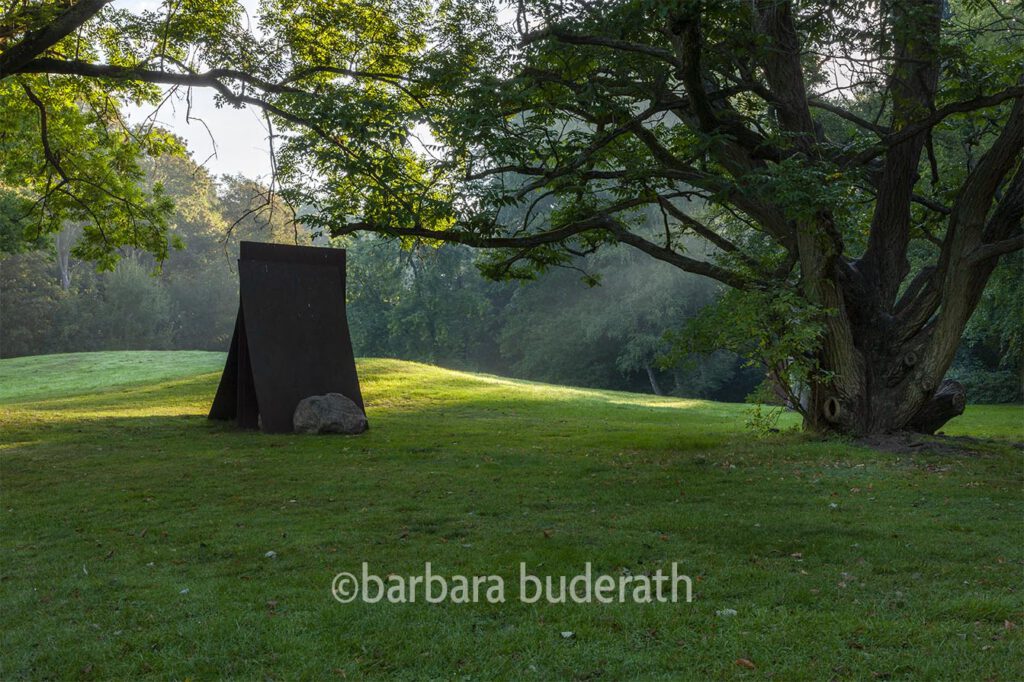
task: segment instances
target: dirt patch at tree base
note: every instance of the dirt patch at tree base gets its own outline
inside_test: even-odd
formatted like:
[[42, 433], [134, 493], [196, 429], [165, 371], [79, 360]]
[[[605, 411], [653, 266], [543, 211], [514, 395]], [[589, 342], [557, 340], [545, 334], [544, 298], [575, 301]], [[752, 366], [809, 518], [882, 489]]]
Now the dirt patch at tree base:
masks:
[[858, 445], [885, 452], [900, 454], [926, 454], [977, 457], [1007, 447], [1024, 450], [1024, 443], [978, 438], [966, 436], [927, 435], [910, 432], [900, 432], [889, 434], [878, 434], [860, 438], [855, 441]]

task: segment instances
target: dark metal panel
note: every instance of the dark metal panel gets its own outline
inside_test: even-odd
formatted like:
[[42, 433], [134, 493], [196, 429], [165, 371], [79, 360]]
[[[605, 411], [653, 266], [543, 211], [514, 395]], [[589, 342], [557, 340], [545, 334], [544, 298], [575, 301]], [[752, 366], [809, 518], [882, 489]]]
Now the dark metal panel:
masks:
[[239, 321], [238, 366], [237, 373], [238, 377], [237, 386], [237, 423], [240, 428], [255, 429], [260, 428], [260, 411], [251, 363], [248, 334], [248, 330], [245, 319], [244, 309], [240, 306], [238, 317]]
[[242, 242], [239, 262], [240, 308], [224, 374], [209, 417], [225, 419], [236, 417], [240, 426], [256, 428], [258, 415], [262, 430], [269, 433], [292, 432], [292, 414], [298, 402], [305, 397], [332, 392], [343, 393], [363, 408], [345, 310], [345, 250]]
[[269, 261], [299, 263], [311, 265], [332, 265], [344, 270], [346, 252], [342, 249], [330, 249], [326, 248], [243, 241], [240, 245], [240, 260], [265, 260]]
[[350, 344], [341, 343], [347, 334], [340, 268], [283, 261], [244, 260], [239, 263], [240, 270], [242, 305], [250, 359], [263, 431], [272, 433], [292, 431], [292, 416], [297, 403], [305, 397], [339, 391], [362, 406]]
[[241, 305], [238, 311], [225, 365], [214, 400], [207, 418], [221, 420], [235, 419], [237, 412], [238, 355], [238, 347], [241, 322]]

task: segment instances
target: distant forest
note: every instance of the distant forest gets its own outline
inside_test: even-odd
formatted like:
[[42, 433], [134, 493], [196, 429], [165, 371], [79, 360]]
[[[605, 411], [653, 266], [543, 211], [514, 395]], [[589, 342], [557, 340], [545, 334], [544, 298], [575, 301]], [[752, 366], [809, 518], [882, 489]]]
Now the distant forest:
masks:
[[[479, 253], [461, 246], [404, 245], [371, 235], [334, 242], [348, 251], [348, 311], [355, 353], [363, 357], [391, 357], [555, 383], [741, 402], [763, 382], [763, 370], [744, 361], [742, 343], [728, 350], [696, 346], [687, 331], [688, 323], [721, 301], [721, 286], [619, 247], [546, 272], [536, 281], [490, 281], [478, 272]], [[114, 270], [101, 273], [74, 255], [78, 226], [69, 223], [55, 238], [40, 238], [26, 248], [18, 212], [0, 193], [0, 357], [79, 351], [147, 349], [227, 349], [237, 306], [235, 261], [239, 240], [328, 244], [297, 226], [292, 210], [260, 184], [242, 177], [214, 178], [187, 158], [163, 157], [149, 163], [149, 175], [175, 203], [169, 257], [160, 265], [147, 253], [124, 248]], [[1008, 314], [994, 315], [995, 303], [981, 306], [950, 374], [966, 384], [972, 402], [1021, 401], [1020, 355], [1006, 350], [1021, 341], [1020, 298]], [[1019, 256], [1001, 268], [1004, 282], [995, 282], [990, 297], [1019, 296]]]

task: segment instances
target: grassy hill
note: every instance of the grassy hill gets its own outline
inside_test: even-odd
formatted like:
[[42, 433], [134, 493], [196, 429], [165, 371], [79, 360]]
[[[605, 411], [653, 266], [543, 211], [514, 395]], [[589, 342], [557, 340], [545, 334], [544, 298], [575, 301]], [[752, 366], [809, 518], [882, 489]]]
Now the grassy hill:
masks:
[[[218, 678], [721, 679], [1020, 679], [1022, 668], [1021, 454], [1011, 443], [1024, 439], [1020, 407], [972, 407], [946, 431], [1002, 438], [973, 456], [881, 454], [841, 440], [815, 441], [793, 431], [759, 439], [743, 427], [746, 406], [549, 386], [390, 360], [365, 360], [358, 363], [372, 430], [358, 437], [264, 436], [205, 420], [224, 355], [201, 353], [103, 353], [0, 360], [0, 476], [3, 540], [0, 576], [0, 679]], [[522, 604], [510, 586], [505, 604], [338, 604], [330, 595], [331, 579], [341, 571], [357, 572], [363, 561], [378, 575], [421, 573], [427, 560], [437, 575], [502, 575], [512, 587], [522, 561], [534, 575], [574, 576], [590, 561], [596, 573], [646, 573], [675, 561], [695, 580], [693, 604]]]
[[101, 352], [60, 354], [24, 357], [0, 360], [0, 402], [11, 402], [96, 392], [132, 385], [142, 385], [218, 371], [224, 366], [225, 353], [200, 351], [135, 351], [131, 352]]

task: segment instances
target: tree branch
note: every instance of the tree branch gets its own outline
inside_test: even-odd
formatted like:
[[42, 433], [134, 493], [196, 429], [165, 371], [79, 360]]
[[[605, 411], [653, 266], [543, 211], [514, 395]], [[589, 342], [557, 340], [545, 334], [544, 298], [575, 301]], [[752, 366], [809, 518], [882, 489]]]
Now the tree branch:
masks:
[[367, 231], [394, 237], [407, 237], [456, 243], [479, 248], [531, 248], [559, 242], [586, 231], [602, 228], [607, 220], [607, 215], [596, 215], [553, 230], [516, 237], [504, 237], [486, 236], [473, 232], [458, 230], [434, 230], [418, 226], [405, 228], [362, 222], [350, 223], [333, 231], [335, 237], [362, 231]]
[[20, 74], [41, 73], [137, 81], [159, 84], [201, 87], [214, 87], [223, 86], [221, 79], [237, 80], [265, 92], [273, 94], [308, 94], [303, 90], [292, 86], [268, 81], [239, 70], [226, 68], [216, 68], [201, 72], [187, 71], [179, 72], [148, 68], [143, 65], [131, 67], [93, 63], [76, 60], [62, 60], [43, 57], [29, 61], [16, 71]]
[[[186, 71], [181, 72], [149, 69], [141, 66], [123, 67], [114, 65], [40, 58], [27, 63], [19, 73], [45, 73], [126, 80], [191, 87], [210, 87], [233, 106], [252, 105], [294, 125], [308, 130], [352, 160], [359, 156], [346, 146], [339, 137], [332, 134], [314, 121], [304, 118], [282, 108], [267, 100], [240, 92], [233, 91], [223, 80], [236, 80], [268, 94], [312, 94], [298, 88], [269, 81], [236, 69], [216, 68], [202, 72]], [[391, 193], [388, 183], [368, 169], [365, 174], [387, 193]], [[189, 68], [176, 62], [183, 69]]]
[[[918, 174], [918, 165], [928, 129], [922, 129], [888, 147], [878, 185], [879, 189], [869, 230], [868, 245], [858, 265], [866, 280], [872, 283], [877, 305], [884, 311], [891, 311], [900, 286], [910, 269], [906, 254], [910, 236], [910, 206]], [[898, 37], [894, 50], [895, 66], [889, 80], [890, 90], [893, 94], [893, 127], [902, 130], [925, 112], [932, 110], [939, 73], [942, 0], [908, 0], [891, 8], [894, 34]]]
[[983, 230], [983, 237], [986, 241], [966, 256], [965, 262], [972, 265], [980, 263], [1020, 249], [1024, 246], [1024, 234], [1020, 223], [1024, 217], [1024, 164], [1022, 164], [1014, 175]]
[[[1024, 97], [1024, 86], [1019, 85], [1010, 87], [1000, 92], [952, 103], [936, 110], [926, 118], [907, 124], [894, 133], [878, 126], [875, 132], [880, 134], [881, 139], [879, 144], [868, 148], [848, 160], [845, 164], [850, 166], [863, 165], [886, 153], [889, 148], [902, 143], [921, 133], [927, 132], [949, 117], [958, 113], [967, 113], [999, 105], [1011, 99]], [[818, 106], [816, 102], [811, 104]]]
[[21, 71], [22, 67], [72, 33], [94, 16], [112, 0], [79, 0], [54, 20], [38, 31], [28, 35], [16, 44], [0, 53], [0, 79]]
[[1011, 99], [1024, 97], [1024, 86], [1019, 85], [1010, 87], [1000, 92], [993, 94], [953, 103], [940, 108], [926, 118], [919, 121], [905, 126], [898, 131], [883, 138], [883, 142], [889, 146], [896, 145], [932, 128], [945, 119], [954, 114], [971, 112], [979, 109], [992, 107]]
[[1024, 249], [1024, 233], [998, 242], [981, 245], [966, 257], [966, 263], [973, 264], [977, 263], [1019, 250]]
[[801, 62], [800, 43], [793, 21], [790, 3], [776, 0], [761, 0], [756, 3], [756, 10], [759, 16], [759, 29], [770, 39], [763, 65], [781, 126], [785, 130], [797, 134], [798, 145], [804, 152], [810, 152], [816, 138], [814, 124], [809, 111]]
[[659, 197], [659, 205], [679, 222], [686, 226], [724, 252], [736, 255], [749, 265], [755, 265], [754, 261], [746, 254], [741, 251], [735, 244], [718, 234], [713, 230], [685, 213], [677, 207], [668, 199], [664, 197]]
[[605, 227], [619, 242], [629, 245], [657, 259], [670, 264], [684, 271], [709, 277], [736, 289], [746, 289], [750, 287], [750, 283], [736, 273], [711, 263], [687, 257], [673, 250], [650, 241], [627, 230], [621, 222], [609, 218]]
[[615, 50], [645, 55], [678, 66], [675, 56], [671, 51], [656, 47], [607, 37], [578, 34], [570, 32], [556, 26], [552, 26], [525, 34], [521, 39], [520, 44], [524, 46], [549, 38], [568, 44], [604, 47]]
[[53, 150], [49, 141], [48, 118], [47, 111], [45, 105], [26, 83], [21, 83], [22, 87], [28, 98], [37, 109], [39, 113], [40, 125], [40, 136], [45, 158], [49, 165], [53, 167], [56, 172], [66, 184], [72, 181], [62, 167], [59, 158]]
[[[995, 258], [1016, 246], [1014, 231], [1019, 230], [1024, 209], [1024, 167], [1019, 165], [1002, 198], [986, 223], [997, 188], [1019, 158], [1024, 144], [1024, 98], [1016, 102], [1004, 129], [975, 166], [960, 189], [950, 217], [934, 277], [930, 277], [918, 296], [899, 311], [899, 334], [905, 338], [928, 326], [939, 334], [960, 334], [976, 304], [996, 263]], [[931, 321], [937, 311], [938, 319]], [[939, 353], [936, 345], [932, 352]]]
[[707, 78], [702, 65], [704, 40], [699, 12], [688, 11], [681, 13], [671, 14], [665, 31], [672, 43], [677, 55], [679, 65], [677, 75], [685, 86], [689, 110], [683, 110], [677, 107], [674, 111], [682, 119], [691, 123], [694, 128], [708, 135], [722, 135], [711, 149], [716, 159], [738, 177], [763, 164], [763, 158], [779, 159], [782, 155], [758, 133], [744, 122], [743, 118], [729, 103], [727, 99], [712, 100], [706, 87]]
[[807, 101], [809, 106], [827, 111], [856, 125], [864, 129], [875, 133], [881, 136], [887, 135], [889, 132], [887, 128], [862, 118], [845, 109], [826, 100], [818, 98], [811, 98]]

